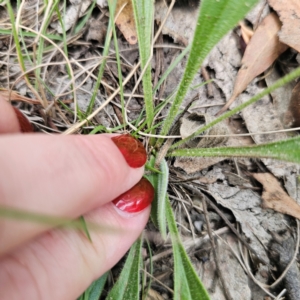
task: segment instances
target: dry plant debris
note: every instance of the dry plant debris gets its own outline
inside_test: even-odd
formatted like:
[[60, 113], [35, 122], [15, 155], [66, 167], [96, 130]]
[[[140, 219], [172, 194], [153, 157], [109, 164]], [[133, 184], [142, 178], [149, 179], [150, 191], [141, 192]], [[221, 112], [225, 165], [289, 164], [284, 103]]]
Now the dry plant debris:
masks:
[[[297, 255], [299, 244], [299, 236], [296, 242], [294, 238], [290, 233], [288, 233], [282, 237], [274, 236], [274, 240], [272, 242], [270, 246], [272, 259], [276, 261], [276, 265], [278, 266], [280, 272], [285, 275], [283, 279], [285, 286], [287, 290], [287, 295], [289, 300], [298, 300], [300, 292], [300, 276], [299, 269], [296, 262], [295, 257], [295, 248]], [[297, 224], [299, 226], [299, 220]]]
[[257, 76], [269, 68], [274, 61], [278, 58], [280, 54], [287, 50], [287, 46], [279, 41], [278, 35], [281, 25], [278, 17], [275, 13], [271, 13], [262, 21], [254, 33], [248, 44], [242, 60], [242, 64], [237, 76], [231, 98], [226, 104], [218, 113], [218, 115], [224, 112], [232, 103], [241, 92], [245, 90], [249, 83]]
[[283, 122], [285, 126], [290, 128], [293, 127], [300, 127], [300, 83], [297, 83], [293, 90], [292, 91], [288, 108], [285, 113], [284, 117]]
[[137, 43], [137, 34], [134, 19], [134, 15], [133, 11], [132, 2], [127, 0], [120, 0], [117, 2], [116, 11], [117, 18], [116, 20], [116, 24], [128, 42], [128, 43], [133, 45]]
[[268, 173], [257, 173], [252, 176], [257, 180], [263, 185], [264, 189], [262, 196], [263, 204], [263, 208], [269, 208], [281, 213], [290, 215], [300, 220], [300, 208], [299, 204], [286, 193], [282, 188], [280, 184], [276, 178], [272, 174]]
[[283, 1], [285, 0], [268, 0], [269, 5], [277, 12], [282, 23], [282, 27], [279, 33], [279, 38], [281, 42], [286, 44], [293, 48], [300, 53], [300, 42], [299, 38], [300, 30], [300, 6], [299, 1], [295, 0]]
[[66, 12], [64, 15], [64, 27], [63, 29], [61, 25], [58, 20], [57, 22], [51, 24], [52, 27], [56, 29], [58, 33], [62, 34], [64, 30], [67, 31], [73, 27], [78, 20], [78, 18], [82, 17], [87, 10], [91, 4], [92, 0], [82, 0], [84, 1], [78, 0], [72, 0], [70, 5], [67, 7]]

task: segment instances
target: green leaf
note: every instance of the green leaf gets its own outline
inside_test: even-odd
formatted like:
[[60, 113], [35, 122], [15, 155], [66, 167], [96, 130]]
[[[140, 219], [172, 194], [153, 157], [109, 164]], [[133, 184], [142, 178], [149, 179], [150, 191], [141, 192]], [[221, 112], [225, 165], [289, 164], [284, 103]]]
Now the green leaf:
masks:
[[[240, 19], [253, 7], [257, 0], [221, 0], [217, 1], [207, 0], [202, 0], [200, 7], [199, 14], [190, 53], [184, 74], [181, 80], [176, 96], [161, 130], [161, 135], [167, 135], [172, 123], [175, 118], [187, 92], [189, 87], [205, 58], [217, 43], [229, 30], [233, 28]], [[159, 139], [158, 145], [162, 144], [162, 139]]]
[[[151, 63], [147, 62], [152, 55], [152, 31], [153, 25], [154, 5], [154, 1], [150, 0], [132, 0], [133, 9], [135, 18], [135, 22], [138, 36], [139, 50], [142, 71], [146, 66], [145, 72], [142, 79], [144, 96], [147, 121], [148, 128], [150, 128], [152, 124], [154, 116], [154, 110], [152, 88]], [[149, 65], [146, 67], [147, 63]]]
[[300, 164], [300, 136], [284, 140], [271, 143], [253, 146], [243, 147], [231, 147], [209, 148], [182, 149], [176, 149], [171, 151], [167, 156], [174, 156], [197, 157], [244, 157], [267, 158], [272, 158], [280, 160], [288, 161]]
[[141, 254], [142, 238], [139, 238], [134, 244], [131, 248], [126, 260], [125, 264], [119, 277], [116, 283], [112, 289], [109, 293], [106, 299], [109, 300], [139, 300], [140, 271], [141, 259]]
[[[156, 193], [158, 186], [158, 173], [154, 172], [156, 173], [145, 174], [144, 177], [145, 177], [150, 181], [154, 188], [155, 192], [155, 197], [152, 203], [151, 208], [151, 212], [150, 217], [154, 225], [158, 228], [159, 228], [158, 221], [158, 213], [157, 215], [158, 210], [158, 206], [157, 193]], [[148, 163], [146, 164], [152, 168], [154, 168], [156, 158], [154, 157], [156, 156], [151, 155], [151, 156]]]
[[160, 165], [160, 169], [161, 173], [157, 175], [158, 179], [157, 184], [156, 196], [157, 200], [157, 216], [158, 226], [163, 239], [167, 239], [167, 234], [166, 213], [166, 203], [168, 200], [167, 192], [169, 175], [169, 169], [167, 163], [165, 159], [163, 159]]
[[88, 288], [78, 299], [79, 300], [99, 300], [100, 297], [104, 288], [108, 275], [108, 273], [105, 273], [105, 274], [91, 284]]
[[[166, 218], [165, 213], [166, 209], [165, 204], [168, 200], [167, 191], [168, 185], [169, 171], [167, 163], [165, 159], [163, 159], [160, 165], [160, 171], [158, 174], [157, 172], [146, 175], [145, 176], [152, 184], [155, 190], [155, 198], [152, 203], [151, 210], [151, 219], [155, 226], [158, 227], [163, 238], [166, 239], [167, 235], [166, 224]], [[156, 158], [152, 155], [148, 163], [148, 167], [154, 168]]]
[[172, 242], [174, 261], [174, 300], [209, 300], [209, 296], [198, 276], [195, 271], [185, 250], [180, 240], [179, 234], [177, 230], [176, 224], [170, 203], [168, 200], [166, 203], [166, 214], [167, 220]]

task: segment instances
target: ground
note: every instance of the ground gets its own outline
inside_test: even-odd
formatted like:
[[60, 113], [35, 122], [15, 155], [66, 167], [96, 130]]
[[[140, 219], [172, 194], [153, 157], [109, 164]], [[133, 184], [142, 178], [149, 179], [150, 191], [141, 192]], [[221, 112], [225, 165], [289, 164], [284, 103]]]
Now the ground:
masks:
[[[270, 159], [243, 158], [227, 159], [222, 157], [212, 158], [167, 158], [170, 174], [169, 195], [183, 243], [198, 274], [213, 299], [299, 299], [299, 272], [297, 264], [297, 255], [299, 244], [299, 223], [293, 214], [273, 210], [266, 204], [275, 194], [300, 202], [298, 179], [299, 165]], [[81, 29], [80, 23], [91, 7], [91, 0], [68, 2], [65, 17], [66, 45], [60, 40], [53, 39], [54, 47], [47, 42], [41, 52], [33, 47], [34, 38], [29, 34], [20, 37], [20, 43], [28, 78], [24, 77], [22, 69], [16, 59], [17, 54], [13, 39], [9, 34], [3, 34], [0, 39], [0, 95], [13, 101], [29, 119], [38, 131], [52, 134], [65, 132], [81, 134], [108, 132], [123, 132], [124, 117], [119, 94], [113, 95], [119, 84], [114, 43], [110, 42], [108, 59], [93, 107], [89, 110], [90, 102], [97, 79], [99, 67], [103, 60], [102, 54], [109, 19], [105, 2], [101, 1], [93, 9], [89, 19]], [[187, 136], [204, 124], [208, 123], [232, 97], [236, 88], [238, 72], [242, 65], [250, 69], [260, 63], [259, 71], [253, 71], [251, 80], [238, 94], [230, 109], [246, 101], [298, 66], [300, 57], [296, 47], [284, 38], [279, 42], [277, 33], [282, 29], [277, 14], [282, 18], [282, 11], [273, 5], [273, 1], [260, 1], [241, 23], [226, 35], [211, 52], [196, 76], [181, 109], [191, 106], [174, 127], [174, 135]], [[297, 81], [292, 81], [209, 130], [202, 136], [190, 142], [186, 147], [245, 146], [283, 140], [297, 133], [284, 130], [295, 128], [299, 122]], [[162, 75], [179, 54], [192, 40], [198, 13], [198, 1], [180, 1], [172, 10], [154, 46], [154, 54], [151, 63], [154, 87]], [[154, 268], [152, 283], [147, 299], [172, 299], [172, 287], [173, 263], [169, 240], [164, 241], [153, 224], [149, 223], [145, 231], [145, 236], [151, 245]], [[133, 30], [123, 24], [118, 24], [117, 39], [122, 62], [122, 72], [124, 79], [139, 61], [138, 45], [132, 39]], [[135, 74], [124, 87], [124, 94], [128, 121], [135, 124], [144, 106], [142, 84], [131, 94], [141, 72], [138, 68]], [[268, 58], [252, 61], [247, 55], [246, 36], [251, 37], [254, 29], [262, 34], [270, 28], [260, 26], [272, 10], [271, 5], [275, 10], [273, 19], [279, 27], [269, 40], [265, 36], [251, 49], [258, 57], [273, 56], [273, 62], [267, 63]], [[156, 105], [164, 101], [179, 84], [187, 60], [185, 56], [172, 71], [154, 96]], [[36, 9], [43, 6], [41, 2], [33, 0], [25, 2], [20, 14], [21, 24], [34, 30], [43, 20], [37, 18]], [[155, 4], [155, 31], [159, 28], [167, 13], [169, 3], [158, 0]], [[62, 36], [63, 29], [57, 18], [51, 17], [47, 33]], [[9, 28], [5, 24], [9, 19], [5, 6], [0, 6], [0, 29]], [[89, 122], [77, 127], [72, 124], [85, 119], [85, 111], [94, 112]], [[39, 66], [32, 70], [29, 51], [37, 54]], [[149, 273], [149, 254], [146, 244], [144, 248], [145, 270]], [[107, 288], [120, 271], [120, 264], [112, 272]], [[155, 117], [160, 121], [167, 113], [167, 106]], [[149, 138], [141, 135], [141, 140], [148, 146]], [[273, 49], [264, 50], [266, 44], [270, 45], [275, 40]], [[39, 80], [31, 80], [36, 74], [39, 69]], [[256, 173], [270, 174], [275, 182], [265, 175], [261, 176]], [[283, 281], [275, 281], [283, 272]], [[286, 6], [293, 6], [293, 1], [286, 1]], [[272, 197], [265, 195], [269, 187]], [[290, 262], [289, 270], [284, 274], [285, 269]], [[63, 56], [67, 47], [67, 59]]]

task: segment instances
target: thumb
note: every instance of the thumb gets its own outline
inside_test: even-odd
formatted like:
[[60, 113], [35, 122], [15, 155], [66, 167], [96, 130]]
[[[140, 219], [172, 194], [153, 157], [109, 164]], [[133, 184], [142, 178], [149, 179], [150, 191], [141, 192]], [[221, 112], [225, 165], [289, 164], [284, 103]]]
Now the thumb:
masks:
[[[84, 136], [50, 136], [35, 134], [20, 135], [16, 134], [11, 136], [6, 135], [0, 136], [0, 205], [42, 214], [75, 218], [111, 201], [121, 194], [128, 190], [139, 181], [143, 173], [143, 168], [131, 168], [126, 161], [111, 137], [106, 135]], [[49, 227], [17, 220], [0, 219], [0, 236], [1, 244], [0, 255], [21, 244], [49, 229]]]

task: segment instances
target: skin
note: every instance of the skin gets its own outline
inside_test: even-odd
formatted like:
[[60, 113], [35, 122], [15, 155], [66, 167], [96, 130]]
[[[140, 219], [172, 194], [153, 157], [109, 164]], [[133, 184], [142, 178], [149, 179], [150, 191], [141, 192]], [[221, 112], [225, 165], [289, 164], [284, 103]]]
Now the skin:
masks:
[[9, 104], [0, 99], [0, 204], [37, 213], [75, 218], [84, 215], [86, 220], [103, 225], [103, 230], [91, 232], [92, 243], [80, 232], [68, 229], [54, 229], [37, 223], [0, 218], [0, 299], [71, 299], [75, 299], [95, 280], [117, 263], [141, 233], [148, 220], [150, 209], [149, 207], [138, 213], [131, 214], [119, 211], [111, 202], [115, 198], [129, 189], [139, 181], [144, 171], [143, 167], [135, 169], [129, 167], [118, 149], [108, 136], [101, 135], [93, 136], [48, 136], [40, 134], [19, 134], [20, 130], [17, 119]]

